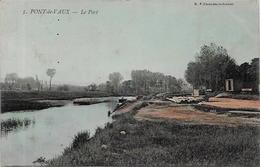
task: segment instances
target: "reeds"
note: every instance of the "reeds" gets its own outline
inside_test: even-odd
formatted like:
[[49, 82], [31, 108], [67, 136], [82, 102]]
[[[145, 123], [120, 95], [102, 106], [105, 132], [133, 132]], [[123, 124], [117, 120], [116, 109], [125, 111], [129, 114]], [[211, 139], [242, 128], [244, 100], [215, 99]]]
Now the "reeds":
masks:
[[1, 132], [6, 133], [12, 131], [16, 129], [26, 128], [32, 124], [35, 124], [35, 120], [27, 119], [29, 118], [19, 119], [13, 118], [9, 118], [9, 119], [1, 121]]

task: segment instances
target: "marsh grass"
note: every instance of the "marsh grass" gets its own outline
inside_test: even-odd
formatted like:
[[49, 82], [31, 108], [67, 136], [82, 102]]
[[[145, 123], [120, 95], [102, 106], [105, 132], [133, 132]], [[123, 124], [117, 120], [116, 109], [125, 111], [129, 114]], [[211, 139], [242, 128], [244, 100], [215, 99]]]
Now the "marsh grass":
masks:
[[23, 128], [27, 128], [28, 127], [32, 124], [35, 124], [35, 120], [31, 120], [27, 118], [21, 119], [9, 118], [9, 119], [1, 121], [1, 131], [4, 135], [5, 134], [11, 131]]
[[[93, 138], [86, 140], [88, 135], [83, 133], [79, 134], [76, 140], [79, 141], [76, 147], [73, 146], [67, 147], [62, 155], [49, 161], [48, 164], [53, 166], [60, 165], [66, 166], [77, 165], [108, 166], [197, 166], [211, 166], [218, 167], [225, 166], [244, 167], [259, 166], [260, 154], [258, 139], [259, 139], [259, 129], [256, 127], [245, 126], [237, 127], [231, 127], [211, 125], [183, 125], [168, 121], [162, 122], [136, 121], [132, 116], [133, 113], [126, 113], [117, 117], [117, 120], [112, 123], [108, 123], [103, 129], [99, 128]], [[120, 134], [121, 131], [125, 131], [127, 134]], [[107, 147], [102, 147], [103, 144]]]

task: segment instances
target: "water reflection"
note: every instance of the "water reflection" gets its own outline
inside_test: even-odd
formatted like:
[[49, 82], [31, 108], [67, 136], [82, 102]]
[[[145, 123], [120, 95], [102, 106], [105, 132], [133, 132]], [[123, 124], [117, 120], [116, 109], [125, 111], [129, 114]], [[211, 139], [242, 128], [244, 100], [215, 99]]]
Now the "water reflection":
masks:
[[34, 119], [32, 120], [27, 118], [21, 119], [14, 118], [10, 118], [6, 120], [1, 120], [1, 136], [5, 136], [6, 135], [10, 132], [12, 131], [16, 131], [21, 129], [25, 129], [29, 127], [31, 126], [29, 125], [33, 125], [35, 124], [35, 120]]

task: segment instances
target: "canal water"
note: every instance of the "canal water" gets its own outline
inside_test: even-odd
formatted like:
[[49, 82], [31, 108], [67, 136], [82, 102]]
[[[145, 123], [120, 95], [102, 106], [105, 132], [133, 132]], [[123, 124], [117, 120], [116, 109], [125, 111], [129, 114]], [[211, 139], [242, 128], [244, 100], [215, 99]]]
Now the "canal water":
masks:
[[108, 122], [112, 121], [111, 117], [107, 117], [107, 111], [113, 109], [114, 105], [113, 101], [108, 103], [102, 103], [90, 105], [74, 105], [71, 103], [62, 107], [56, 107], [30, 112], [31, 111], [23, 112], [13, 112], [0, 114], [0, 120], [3, 121], [10, 119], [15, 120], [27, 120], [26, 126], [17, 127], [16, 129], [4, 133], [2, 132], [0, 137], [1, 141], [0, 146], [0, 150], [1, 156], [0, 165], [32, 165], [32, 162], [41, 157], [45, 157], [46, 159], [50, 159], [62, 154], [64, 148], [71, 144], [75, 135], [79, 132], [88, 130], [92, 136], [94, 134], [97, 127], [103, 127]]

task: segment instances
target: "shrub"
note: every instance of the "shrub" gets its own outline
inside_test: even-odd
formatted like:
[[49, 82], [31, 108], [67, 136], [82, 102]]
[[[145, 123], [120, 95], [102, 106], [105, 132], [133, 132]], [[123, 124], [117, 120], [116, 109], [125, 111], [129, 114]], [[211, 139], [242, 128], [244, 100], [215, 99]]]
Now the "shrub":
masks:
[[90, 139], [90, 135], [89, 131], [84, 131], [86, 132], [80, 132], [74, 137], [72, 145], [72, 148], [78, 148], [78, 147], [83, 145], [85, 143]]

